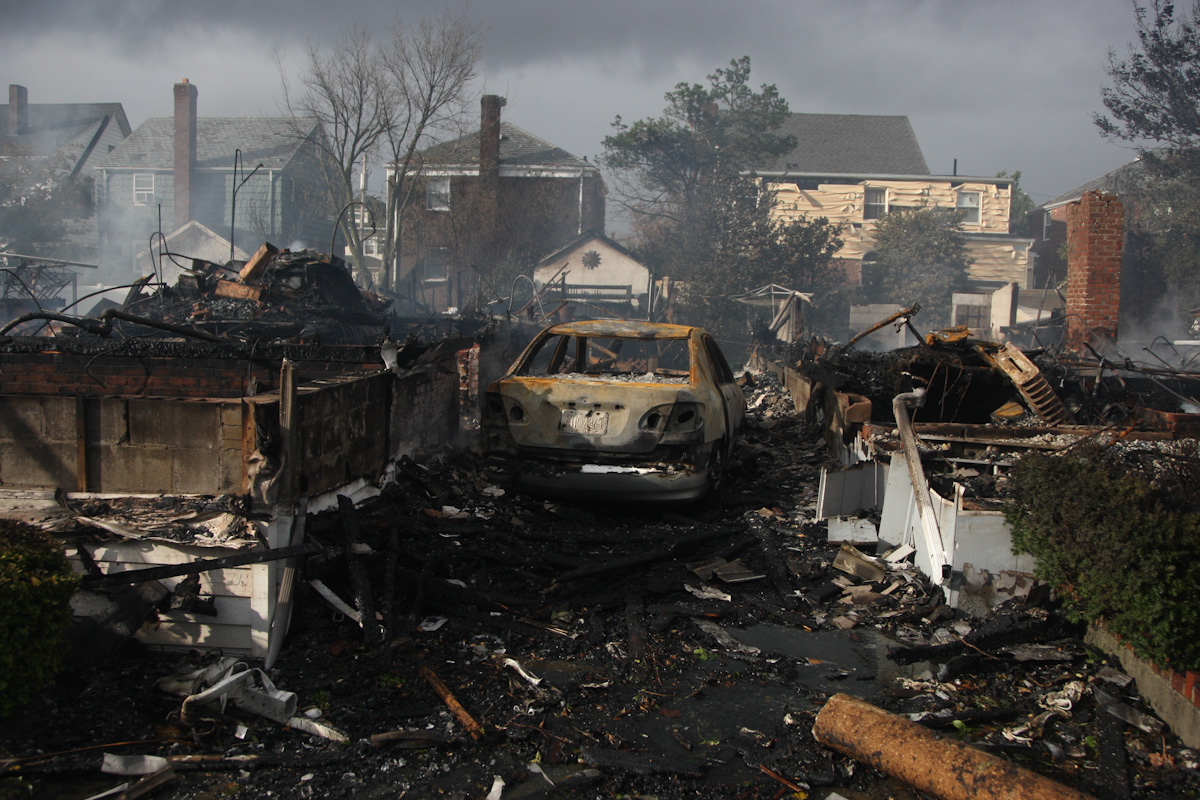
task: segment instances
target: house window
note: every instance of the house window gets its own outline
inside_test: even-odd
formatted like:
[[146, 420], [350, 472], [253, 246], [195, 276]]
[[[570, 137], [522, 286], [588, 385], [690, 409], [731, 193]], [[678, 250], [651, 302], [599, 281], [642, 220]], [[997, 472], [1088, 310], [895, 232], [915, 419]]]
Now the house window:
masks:
[[1049, 241], [1051, 238], [1053, 230], [1053, 219], [1050, 212], [1046, 211], [1043, 215], [1043, 226], [1042, 237], [1043, 241]]
[[433, 211], [448, 211], [450, 207], [450, 180], [448, 177], [427, 179], [426, 200], [426, 209]]
[[969, 191], [958, 191], [957, 196], [956, 208], [961, 214], [963, 224], [979, 225], [980, 219], [980, 193]]
[[442, 283], [448, 281], [448, 267], [446, 253], [446, 248], [432, 248], [427, 250], [421, 260], [421, 279], [427, 283]]
[[153, 203], [154, 199], [154, 175], [151, 173], [141, 173], [133, 175], [133, 201], [135, 205], [145, 205]]
[[865, 194], [863, 220], [873, 220], [882, 218], [887, 212], [887, 188], [876, 188], [866, 187]]
[[990, 304], [959, 304], [954, 307], [955, 314], [954, 325], [959, 326], [965, 326], [977, 334], [984, 333], [991, 329], [991, 309]]

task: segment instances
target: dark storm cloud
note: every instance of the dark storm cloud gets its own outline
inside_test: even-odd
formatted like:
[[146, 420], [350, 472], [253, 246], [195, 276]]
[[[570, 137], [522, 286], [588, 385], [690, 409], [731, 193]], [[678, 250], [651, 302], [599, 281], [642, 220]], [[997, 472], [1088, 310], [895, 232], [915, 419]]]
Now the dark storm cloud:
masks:
[[398, 16], [411, 21], [450, 9], [468, 15], [486, 35], [480, 85], [510, 97], [505, 113], [515, 123], [580, 155], [595, 156], [615, 114], [630, 120], [660, 113], [664, 94], [680, 81], [704, 83], [706, 74], [742, 55], [752, 56], [754, 81], [776, 84], [795, 112], [909, 115], [932, 171], [948, 173], [957, 157], [961, 172], [982, 175], [1020, 168], [1027, 186], [1045, 199], [1130, 160], [1132, 154], [1101, 141], [1089, 116], [1098, 109], [1107, 49], [1122, 51], [1133, 35], [1133, 12], [1127, 0], [1053, 0], [965, 3], [948, 0], [863, 0], [843, 3], [766, 0], [751, 3], [698, 0], [588, 2], [517, 0], [463, 3], [280, 0], [185, 2], [161, 0], [0, 0], [0, 45], [6, 48], [6, 79], [30, 86], [32, 101], [121, 100], [136, 126], [145, 116], [169, 114], [170, 83], [187, 76], [200, 87], [202, 113], [212, 115], [277, 113], [280, 80], [270, 54], [278, 44], [297, 68], [306, 39], [332, 40], [340, 30], [358, 24], [380, 33]]

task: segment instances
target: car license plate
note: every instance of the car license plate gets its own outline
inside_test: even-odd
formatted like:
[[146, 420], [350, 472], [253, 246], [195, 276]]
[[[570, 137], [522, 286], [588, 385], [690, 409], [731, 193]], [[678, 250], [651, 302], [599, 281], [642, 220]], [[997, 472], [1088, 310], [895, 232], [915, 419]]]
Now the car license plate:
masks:
[[573, 409], [563, 409], [560, 427], [560, 431], [588, 435], [603, 435], [607, 433], [608, 417], [608, 412], [600, 411], [580, 411]]

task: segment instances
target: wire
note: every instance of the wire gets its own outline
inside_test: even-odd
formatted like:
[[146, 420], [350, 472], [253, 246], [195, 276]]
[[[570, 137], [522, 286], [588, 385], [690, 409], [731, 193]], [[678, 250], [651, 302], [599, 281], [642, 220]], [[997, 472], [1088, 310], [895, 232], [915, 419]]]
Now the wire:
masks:
[[24, 281], [16, 270], [6, 267], [0, 267], [0, 271], [6, 272], [13, 276], [29, 296], [37, 308], [39, 312], [44, 310], [41, 306], [37, 298]]

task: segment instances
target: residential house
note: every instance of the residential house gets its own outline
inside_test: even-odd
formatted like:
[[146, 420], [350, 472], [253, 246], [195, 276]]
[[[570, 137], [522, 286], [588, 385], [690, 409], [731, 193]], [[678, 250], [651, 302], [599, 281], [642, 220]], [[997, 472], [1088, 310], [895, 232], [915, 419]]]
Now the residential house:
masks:
[[562, 316], [617, 316], [627, 318], [649, 318], [653, 284], [651, 270], [617, 242], [601, 234], [584, 234], [544, 257], [532, 268], [533, 281], [538, 290], [549, 285], [541, 298], [542, 308], [549, 314], [563, 307], [568, 309]]
[[1035, 259], [1033, 285], [1037, 289], [1053, 288], [1066, 279], [1066, 248], [1068, 216], [1071, 204], [1078, 202], [1087, 191], [1097, 191], [1120, 196], [1141, 184], [1145, 173], [1143, 161], [1139, 158], [1082, 185], [1061, 194], [1034, 209], [1030, 214], [1030, 227], [1033, 237], [1032, 253]]
[[3, 107], [3, 115], [7, 123], [0, 135], [0, 146], [16, 145], [28, 156], [43, 157], [62, 157], [71, 175], [89, 175], [92, 167], [106, 156], [132, 131], [121, 103], [72, 103], [32, 104], [28, 102], [28, 91], [26, 87], [14, 84], [9, 86], [9, 104]]
[[[480, 130], [423, 151], [407, 177], [420, 182], [424, 199], [406, 212], [399, 247], [395, 288], [413, 311], [464, 307], [481, 295], [491, 301], [494, 294], [507, 294], [508, 286], [494, 286], [501, 276], [525, 273], [546, 253], [554, 250], [583, 234], [603, 232], [606, 188], [596, 166], [500, 118], [504, 98], [489, 94], [482, 98]], [[397, 166], [389, 166], [389, 181]]]
[[[9, 102], [3, 109], [3, 119], [7, 122], [0, 130], [0, 157], [45, 159], [64, 175], [90, 177], [94, 166], [118, 146], [132, 131], [121, 103], [30, 103], [27, 87], [13, 84], [9, 87]], [[94, 258], [97, 242], [95, 224], [88, 224], [74, 231], [71, 249], [56, 251], [65, 256], [89, 261]]]
[[157, 232], [165, 236], [194, 221], [225, 238], [230, 253], [236, 255], [236, 246], [253, 253], [265, 240], [284, 248], [298, 249], [308, 247], [328, 252], [333, 224], [325, 208], [318, 137], [324, 135], [317, 119], [276, 117], [214, 118], [197, 116], [197, 87], [186, 80], [174, 85], [174, 116], [148, 119], [97, 166], [97, 193], [102, 265], [110, 271], [108, 280], [139, 277], [138, 253], [158, 246]]
[[[874, 248], [873, 226], [891, 209], [927, 205], [958, 210], [962, 214], [961, 229], [972, 264], [968, 273], [973, 289], [982, 296], [1013, 282], [1023, 288], [1031, 285], [1029, 239], [1011, 235], [1009, 223], [1013, 179], [931, 174], [907, 116], [811, 114], [793, 113], [778, 132], [795, 136], [797, 148], [753, 170], [775, 193], [775, 212], [782, 218], [823, 217], [840, 226], [844, 244], [838, 254], [850, 282], [861, 283], [863, 262], [870, 262]], [[955, 322], [974, 324], [974, 319]]]

